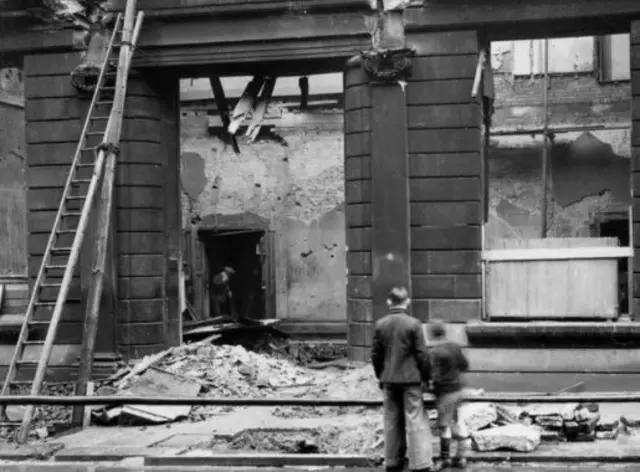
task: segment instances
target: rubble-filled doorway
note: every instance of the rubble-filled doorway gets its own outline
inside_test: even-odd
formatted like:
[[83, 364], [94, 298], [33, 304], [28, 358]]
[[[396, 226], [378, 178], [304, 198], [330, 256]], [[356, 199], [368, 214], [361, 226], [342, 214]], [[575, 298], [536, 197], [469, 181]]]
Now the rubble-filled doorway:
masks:
[[[211, 317], [230, 315], [236, 318], [244, 318], [261, 319], [265, 318], [266, 312], [264, 269], [265, 260], [264, 253], [264, 241], [265, 233], [261, 231], [240, 229], [220, 231], [210, 230], [201, 230], [199, 235], [204, 247], [206, 256], [206, 268], [210, 297], [209, 304]], [[227, 274], [231, 297], [222, 297], [216, 299], [216, 277], [223, 272], [227, 267], [233, 270]]]

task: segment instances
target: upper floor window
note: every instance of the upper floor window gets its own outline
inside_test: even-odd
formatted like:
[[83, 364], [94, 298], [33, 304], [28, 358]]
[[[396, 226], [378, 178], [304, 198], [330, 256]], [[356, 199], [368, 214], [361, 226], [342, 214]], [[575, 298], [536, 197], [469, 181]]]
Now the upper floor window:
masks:
[[[548, 73], [555, 74], [587, 73], [594, 72], [595, 42], [593, 37], [574, 37], [572, 38], [559, 38], [549, 39], [548, 50], [549, 54]], [[522, 40], [513, 42], [513, 74], [523, 76], [543, 74], [545, 67], [545, 40], [540, 38], [535, 40]]]
[[629, 81], [631, 73], [630, 62], [630, 34], [618, 34], [598, 37], [597, 43], [598, 45], [598, 79], [602, 82], [606, 82]]

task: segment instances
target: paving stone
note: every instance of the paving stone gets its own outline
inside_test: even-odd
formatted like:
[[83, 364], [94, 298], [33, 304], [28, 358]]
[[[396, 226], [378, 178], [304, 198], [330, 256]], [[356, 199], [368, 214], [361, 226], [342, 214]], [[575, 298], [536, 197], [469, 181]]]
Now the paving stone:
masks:
[[495, 405], [490, 403], [464, 403], [459, 410], [459, 417], [461, 421], [464, 421], [469, 432], [474, 432], [494, 422], [498, 419], [498, 414]]

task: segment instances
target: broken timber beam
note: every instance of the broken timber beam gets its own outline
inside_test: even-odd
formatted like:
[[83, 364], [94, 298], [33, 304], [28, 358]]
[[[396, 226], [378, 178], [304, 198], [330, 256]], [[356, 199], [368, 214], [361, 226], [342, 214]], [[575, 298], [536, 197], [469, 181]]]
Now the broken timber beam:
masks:
[[259, 134], [263, 121], [267, 111], [269, 102], [273, 93], [276, 81], [276, 78], [271, 77], [266, 80], [262, 92], [254, 110], [251, 123], [248, 126], [246, 134], [250, 142], [254, 142]]
[[232, 147], [235, 153], [239, 155], [240, 151], [235, 135], [229, 131], [230, 122], [229, 113], [229, 107], [220, 78], [216, 76], [211, 76], [209, 79], [213, 93], [216, 106], [224, 128], [231, 141]]
[[228, 130], [230, 134], [235, 135], [243, 121], [252, 111], [255, 105], [259, 93], [265, 81], [265, 78], [256, 76], [250, 81], [233, 111], [231, 115]]

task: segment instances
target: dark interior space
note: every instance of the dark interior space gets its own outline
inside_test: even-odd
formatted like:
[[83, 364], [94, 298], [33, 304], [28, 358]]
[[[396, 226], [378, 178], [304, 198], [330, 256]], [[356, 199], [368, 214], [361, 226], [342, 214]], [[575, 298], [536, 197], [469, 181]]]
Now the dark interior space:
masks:
[[[265, 319], [265, 304], [263, 274], [263, 265], [264, 259], [262, 245], [264, 233], [260, 231], [249, 231], [235, 230], [222, 232], [214, 231], [200, 231], [200, 238], [203, 242], [205, 247], [208, 269], [208, 276], [210, 291], [210, 311], [211, 317], [226, 315], [236, 315], [241, 318]], [[214, 302], [214, 295], [213, 285], [215, 276], [223, 271], [226, 267], [231, 267], [234, 272], [229, 279], [229, 286], [232, 294], [231, 307], [227, 301], [219, 304]]]
[[[614, 237], [618, 239], [620, 246], [624, 247], [629, 246], [629, 225], [627, 219], [616, 219], [603, 222], [600, 225], [600, 233], [601, 237]], [[625, 314], [629, 313], [628, 278], [628, 259], [621, 257], [618, 261], [618, 271], [619, 277], [618, 281], [619, 289], [619, 309], [621, 314]]]

